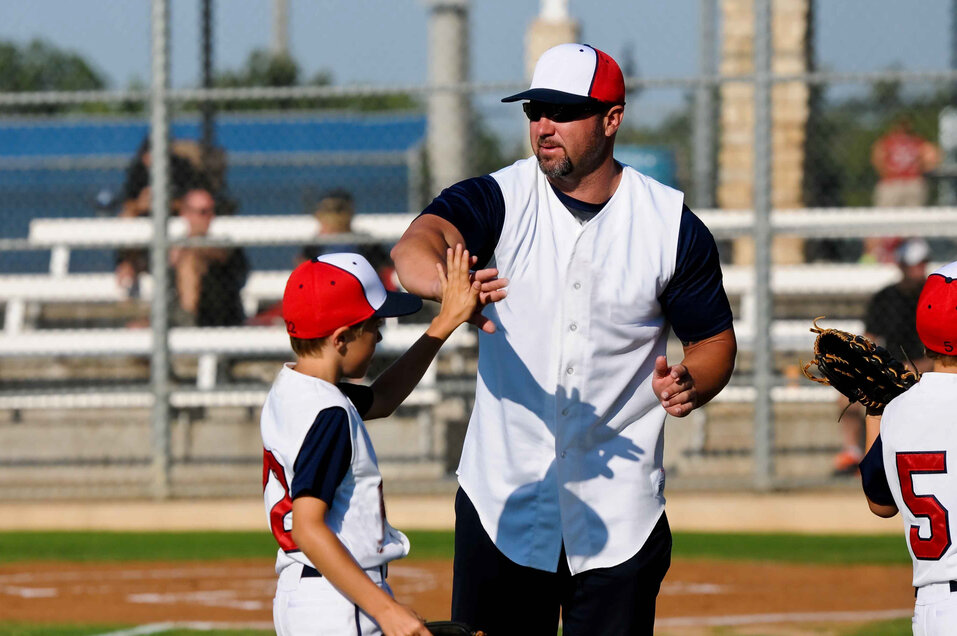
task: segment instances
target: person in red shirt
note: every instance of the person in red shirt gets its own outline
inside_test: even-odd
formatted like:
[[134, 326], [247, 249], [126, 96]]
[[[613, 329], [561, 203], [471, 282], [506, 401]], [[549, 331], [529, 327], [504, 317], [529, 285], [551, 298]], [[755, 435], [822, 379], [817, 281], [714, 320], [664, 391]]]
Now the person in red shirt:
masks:
[[[926, 205], [928, 198], [928, 185], [924, 175], [940, 163], [940, 152], [936, 145], [914, 133], [909, 119], [903, 117], [898, 120], [892, 128], [874, 143], [871, 154], [871, 162], [879, 178], [874, 191], [873, 202], [876, 207], [917, 207]], [[864, 261], [894, 263], [894, 252], [902, 241], [897, 237], [868, 237], [864, 243]]]

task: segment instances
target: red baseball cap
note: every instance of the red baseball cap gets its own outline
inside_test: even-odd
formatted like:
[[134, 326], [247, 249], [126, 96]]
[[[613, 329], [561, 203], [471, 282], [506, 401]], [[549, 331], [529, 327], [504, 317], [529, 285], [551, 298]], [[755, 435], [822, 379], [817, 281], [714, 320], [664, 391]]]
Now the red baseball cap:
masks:
[[589, 45], [571, 43], [558, 45], [547, 50], [537, 62], [529, 89], [502, 99], [502, 103], [523, 100], [532, 100], [555, 104], [581, 104], [602, 103], [625, 104], [625, 88], [623, 75], [619, 66], [611, 56]]
[[422, 308], [422, 300], [413, 294], [387, 291], [373, 268], [363, 256], [353, 253], [333, 253], [300, 264], [290, 275], [283, 294], [282, 312], [288, 334], [296, 338], [309, 339], [327, 337], [340, 327], [352, 326], [373, 317], [388, 317], [412, 314]]
[[919, 298], [916, 315], [916, 326], [919, 338], [927, 349], [946, 355], [957, 355], [957, 262], [953, 262], [935, 271], [927, 278]]

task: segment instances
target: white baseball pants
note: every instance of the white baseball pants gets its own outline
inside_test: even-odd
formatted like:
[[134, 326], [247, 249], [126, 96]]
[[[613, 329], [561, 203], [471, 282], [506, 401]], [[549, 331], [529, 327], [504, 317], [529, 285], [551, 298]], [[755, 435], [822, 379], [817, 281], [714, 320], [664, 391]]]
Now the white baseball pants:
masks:
[[[286, 567], [279, 576], [273, 607], [273, 615], [277, 636], [374, 636], [383, 634], [371, 617], [339, 592], [325, 577], [302, 577], [302, 566], [297, 564]], [[389, 594], [394, 595], [383, 577], [380, 568], [365, 570], [372, 580]]]

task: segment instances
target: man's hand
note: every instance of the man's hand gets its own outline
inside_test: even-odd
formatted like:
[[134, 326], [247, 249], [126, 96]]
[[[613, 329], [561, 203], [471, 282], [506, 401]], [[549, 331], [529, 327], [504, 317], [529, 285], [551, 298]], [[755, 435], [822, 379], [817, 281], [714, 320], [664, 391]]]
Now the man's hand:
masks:
[[694, 380], [684, 365], [680, 364], [669, 366], [665, 356], [657, 356], [652, 379], [652, 387], [653, 391], [668, 414], [678, 417], [684, 417], [693, 410], [697, 404], [697, 393]]
[[[477, 307], [468, 322], [473, 324], [486, 333], [494, 333], [496, 329], [493, 322], [481, 314], [485, 306], [491, 303], [500, 301], [507, 296], [508, 279], [498, 277], [498, 270], [494, 268], [473, 271], [471, 279], [481, 284]], [[472, 257], [473, 264], [477, 257]]]

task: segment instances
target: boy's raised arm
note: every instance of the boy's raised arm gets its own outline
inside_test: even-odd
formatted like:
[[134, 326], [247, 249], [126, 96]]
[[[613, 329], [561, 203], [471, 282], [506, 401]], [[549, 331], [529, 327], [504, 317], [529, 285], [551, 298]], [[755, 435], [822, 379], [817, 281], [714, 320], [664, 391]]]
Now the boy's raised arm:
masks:
[[459, 242], [454, 249], [446, 249], [445, 267], [438, 263], [434, 264], [442, 301], [441, 309], [424, 334], [409, 350], [379, 376], [372, 385], [374, 398], [371, 406], [364, 416], [366, 420], [389, 416], [411, 392], [420, 380], [442, 345], [456, 328], [471, 317], [477, 305], [481, 284], [470, 279], [469, 272], [470, 255]]

